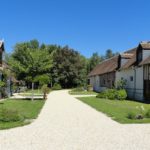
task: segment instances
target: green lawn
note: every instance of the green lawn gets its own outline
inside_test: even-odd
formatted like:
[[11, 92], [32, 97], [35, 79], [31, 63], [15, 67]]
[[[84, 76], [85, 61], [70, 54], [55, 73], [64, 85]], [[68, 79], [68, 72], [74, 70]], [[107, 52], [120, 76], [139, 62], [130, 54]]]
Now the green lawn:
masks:
[[76, 91], [73, 90], [69, 91], [69, 94], [74, 95], [97, 95], [97, 93], [93, 91]]
[[108, 116], [109, 116], [114, 120], [119, 122], [120, 123], [150, 123], [150, 119], [148, 118], [140, 119], [136, 120], [138, 119], [131, 120], [133, 119], [128, 119], [127, 116], [129, 112], [140, 113], [141, 111], [142, 110], [138, 108], [142, 106], [143, 106], [145, 110], [144, 112], [145, 112], [150, 109], [150, 104], [146, 104], [138, 102], [125, 100], [124, 101], [114, 100], [110, 100], [102, 99], [94, 97], [81, 97], [83, 98], [78, 98], [78, 99], [94, 108], [98, 111], [100, 111], [104, 113]]
[[6, 129], [15, 127], [20, 126], [22, 126], [26, 124], [29, 124], [29, 122], [25, 120], [32, 119], [36, 119], [42, 108], [44, 104], [44, 101], [42, 100], [36, 100], [32, 101], [26, 100], [9, 100], [8, 98], [8, 100], [0, 102], [0, 109], [6, 108], [7, 109], [14, 109], [18, 111], [25, 119], [24, 121], [8, 122], [4, 122], [0, 121], [0, 129]]
[[[34, 94], [42, 94], [42, 91], [39, 89], [34, 89], [33, 92], [34, 90]], [[27, 93], [32, 94], [32, 90], [30, 89], [29, 89], [23, 93]]]

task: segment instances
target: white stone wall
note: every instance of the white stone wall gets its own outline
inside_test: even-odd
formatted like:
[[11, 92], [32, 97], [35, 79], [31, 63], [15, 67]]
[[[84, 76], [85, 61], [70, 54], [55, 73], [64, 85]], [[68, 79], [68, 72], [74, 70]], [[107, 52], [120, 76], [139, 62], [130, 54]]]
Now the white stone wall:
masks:
[[[140, 68], [131, 68], [119, 71], [116, 72], [116, 82], [122, 79], [126, 80], [126, 88], [128, 95], [129, 98], [131, 98], [139, 100], [143, 100], [143, 67], [138, 67]], [[130, 79], [133, 77], [133, 80]]]
[[150, 50], [143, 50], [142, 60], [143, 60], [149, 57], [150, 55]]
[[144, 83], [143, 78], [143, 65], [142, 67], [138, 67], [136, 70], [136, 86], [135, 99], [139, 100], [143, 100], [144, 98], [143, 92], [144, 88], [144, 84], [143, 81]]

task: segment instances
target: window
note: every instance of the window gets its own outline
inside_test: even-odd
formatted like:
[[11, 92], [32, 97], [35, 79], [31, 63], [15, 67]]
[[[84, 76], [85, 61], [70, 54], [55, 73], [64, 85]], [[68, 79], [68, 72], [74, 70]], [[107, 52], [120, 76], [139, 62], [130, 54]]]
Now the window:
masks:
[[130, 81], [133, 81], [133, 76], [130, 76]]

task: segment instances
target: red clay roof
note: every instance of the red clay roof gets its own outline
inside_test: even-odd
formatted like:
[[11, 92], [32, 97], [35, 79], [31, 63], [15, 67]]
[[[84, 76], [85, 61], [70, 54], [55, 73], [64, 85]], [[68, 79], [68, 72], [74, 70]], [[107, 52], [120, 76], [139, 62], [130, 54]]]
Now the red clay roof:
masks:
[[106, 60], [99, 64], [90, 72], [88, 76], [91, 77], [89, 76], [99, 75], [115, 71], [118, 67], [118, 65], [119, 55], [117, 56], [115, 56], [111, 58]]

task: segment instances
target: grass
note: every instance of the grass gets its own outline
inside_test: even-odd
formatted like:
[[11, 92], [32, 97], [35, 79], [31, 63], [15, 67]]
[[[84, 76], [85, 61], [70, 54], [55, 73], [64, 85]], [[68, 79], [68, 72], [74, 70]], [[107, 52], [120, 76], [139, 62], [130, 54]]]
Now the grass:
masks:
[[112, 100], [102, 99], [94, 97], [81, 97], [83, 98], [78, 98], [78, 99], [94, 108], [98, 111], [105, 113], [106, 115], [110, 117], [114, 120], [120, 123], [150, 123], [150, 118], [146, 118], [138, 120], [136, 119], [128, 119], [127, 117], [129, 112], [134, 113], [140, 113], [139, 107], [143, 106], [145, 110], [145, 112], [149, 110], [150, 108], [150, 104], [146, 104], [138, 102], [126, 100], [122, 101], [116, 100]]
[[97, 93], [93, 91], [75, 91], [74, 89], [70, 91], [69, 90], [69, 94], [74, 95], [97, 95]]
[[[42, 100], [36, 100], [32, 101], [26, 100], [9, 100], [8, 98], [8, 100], [0, 102], [0, 109], [4, 108], [9, 109], [14, 109], [18, 111], [19, 113], [20, 114], [26, 118], [24, 119], [36, 119], [42, 108], [44, 104], [44, 101]], [[28, 124], [30, 123], [26, 121], [7, 122], [1, 122], [0, 120], [0, 129], [5, 129], [21, 126]]]
[[[35, 95], [38, 94], [36, 95], [40, 94], [43, 94], [43, 92], [39, 89], [35, 89], [33, 90]], [[32, 94], [32, 90], [30, 89], [29, 89], [23, 93], [27, 94], [25, 93]]]

